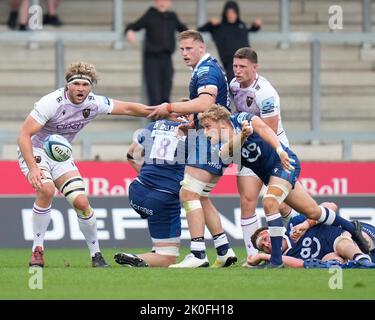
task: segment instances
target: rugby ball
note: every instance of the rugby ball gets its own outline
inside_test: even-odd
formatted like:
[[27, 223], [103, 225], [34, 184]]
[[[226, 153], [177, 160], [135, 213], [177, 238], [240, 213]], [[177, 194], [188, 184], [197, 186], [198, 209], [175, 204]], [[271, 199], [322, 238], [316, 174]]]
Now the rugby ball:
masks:
[[48, 156], [50, 158], [55, 161], [60, 162], [66, 161], [67, 160], [71, 157], [72, 153], [72, 147], [68, 140], [62, 136], [60, 135], [54, 134], [49, 136], [44, 140], [43, 147], [44, 150]]

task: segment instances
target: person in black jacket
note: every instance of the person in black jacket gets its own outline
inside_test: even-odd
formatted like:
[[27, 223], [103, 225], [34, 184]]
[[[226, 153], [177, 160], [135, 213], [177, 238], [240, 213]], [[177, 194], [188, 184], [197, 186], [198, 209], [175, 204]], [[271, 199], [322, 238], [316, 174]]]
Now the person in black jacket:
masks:
[[227, 75], [228, 83], [234, 78], [233, 68], [232, 64], [233, 60], [233, 56], [237, 49], [250, 46], [248, 38], [248, 32], [253, 32], [257, 31], [261, 28], [262, 22], [259, 18], [256, 18], [249, 29], [244, 22], [240, 18], [240, 10], [238, 4], [234, 1], [227, 1], [224, 6], [222, 14], [222, 22], [214, 18], [212, 19], [204, 25], [198, 28], [198, 31], [203, 32], [210, 32], [218, 51], [222, 63]]
[[145, 43], [143, 55], [143, 69], [149, 105], [158, 105], [164, 102], [169, 102], [172, 87], [173, 73], [173, 66], [171, 57], [175, 49], [175, 30], [181, 32], [187, 30], [186, 25], [180, 22], [175, 12], [170, 11], [172, 4], [172, 0], [155, 0], [154, 6], [149, 8], [141, 18], [135, 22], [128, 25], [125, 30], [126, 35], [129, 42], [134, 45], [136, 42], [136, 37], [134, 32], [142, 29], [146, 29], [145, 39]]

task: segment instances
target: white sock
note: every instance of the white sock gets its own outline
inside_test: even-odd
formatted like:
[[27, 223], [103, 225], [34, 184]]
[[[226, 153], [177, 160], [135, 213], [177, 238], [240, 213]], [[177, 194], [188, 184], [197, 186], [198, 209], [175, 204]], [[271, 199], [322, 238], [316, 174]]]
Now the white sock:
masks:
[[34, 237], [33, 238], [33, 243], [32, 252], [38, 246], [44, 247], [43, 246], [45, 234], [46, 232], [51, 219], [51, 206], [50, 206], [46, 208], [42, 208], [38, 206], [34, 203], [32, 216], [33, 232]]
[[254, 215], [249, 218], [241, 219], [241, 226], [243, 234], [243, 238], [245, 245], [246, 251], [248, 256], [254, 255], [258, 253], [258, 250], [254, 248], [254, 247], [251, 241], [251, 237], [259, 227], [258, 226], [258, 220], [256, 215]]
[[89, 250], [92, 257], [96, 254], [94, 253], [100, 252], [99, 243], [97, 236], [97, 227], [96, 218], [93, 211], [92, 211], [92, 215], [87, 219], [83, 219], [78, 217], [78, 221], [80, 229], [84, 236]]

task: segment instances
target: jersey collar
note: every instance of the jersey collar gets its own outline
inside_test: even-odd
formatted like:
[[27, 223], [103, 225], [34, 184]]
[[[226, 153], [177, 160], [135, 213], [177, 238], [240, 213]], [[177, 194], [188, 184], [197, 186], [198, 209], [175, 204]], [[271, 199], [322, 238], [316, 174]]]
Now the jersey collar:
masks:
[[199, 61], [198, 63], [193, 70], [193, 73], [199, 68], [200, 64], [201, 64], [206, 60], [212, 56], [208, 53], [206, 53]]

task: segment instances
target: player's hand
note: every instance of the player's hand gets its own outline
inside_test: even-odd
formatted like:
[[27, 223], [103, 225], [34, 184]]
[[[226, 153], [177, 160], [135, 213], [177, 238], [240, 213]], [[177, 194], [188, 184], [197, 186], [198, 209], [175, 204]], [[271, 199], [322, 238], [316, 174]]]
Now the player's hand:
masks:
[[252, 128], [247, 120], [245, 120], [242, 122], [241, 133], [242, 140], [246, 139], [249, 136], [253, 133], [253, 128]]
[[167, 118], [171, 115], [170, 114], [167, 109], [168, 103], [165, 103], [155, 106], [146, 107], [147, 110], [154, 110], [146, 117], [148, 118], [159, 119], [163, 118]]
[[293, 241], [297, 242], [306, 232], [309, 228], [309, 225], [307, 220], [305, 220], [305, 221], [291, 228], [290, 236]]
[[130, 44], [134, 46], [137, 44], [137, 41], [135, 32], [131, 30], [128, 30], [126, 34], [127, 39]]
[[269, 254], [261, 253], [260, 253], [250, 256], [247, 257], [247, 263], [252, 266], [256, 266], [257, 265], [263, 261], [265, 261], [269, 260]]
[[192, 120], [191, 122], [189, 122], [183, 123], [178, 126], [178, 135], [180, 136], [187, 135], [189, 130], [193, 129], [195, 128], [194, 123]]
[[45, 177], [42, 171], [39, 167], [35, 167], [31, 169], [30, 170], [27, 177], [30, 184], [35, 190], [37, 190], [41, 189], [43, 182], [42, 184], [42, 179], [45, 179]]
[[288, 172], [295, 170], [295, 167], [290, 163], [295, 163], [295, 161], [294, 159], [290, 159], [288, 154], [284, 149], [279, 155], [283, 169], [287, 171]]

